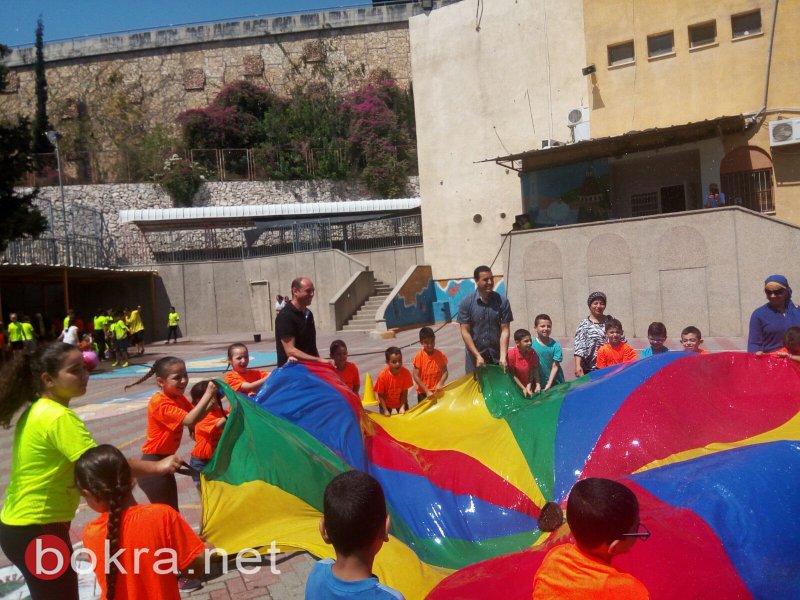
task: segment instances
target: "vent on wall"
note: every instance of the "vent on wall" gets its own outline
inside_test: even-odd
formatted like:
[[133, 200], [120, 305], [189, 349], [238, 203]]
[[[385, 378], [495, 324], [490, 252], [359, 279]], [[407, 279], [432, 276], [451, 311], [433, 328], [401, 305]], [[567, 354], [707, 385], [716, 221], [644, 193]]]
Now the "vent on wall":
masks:
[[769, 123], [769, 129], [770, 147], [800, 143], [800, 118], [794, 118], [774, 121]]

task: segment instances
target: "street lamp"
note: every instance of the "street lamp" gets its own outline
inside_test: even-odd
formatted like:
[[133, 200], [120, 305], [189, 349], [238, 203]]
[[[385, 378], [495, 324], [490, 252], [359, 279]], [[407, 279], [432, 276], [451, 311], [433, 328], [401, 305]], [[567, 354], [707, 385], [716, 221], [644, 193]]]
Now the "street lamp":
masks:
[[[68, 266], [72, 266], [70, 249], [69, 230], [66, 213], [66, 206], [63, 182], [62, 177], [62, 171], [59, 148], [59, 141], [62, 136], [59, 131], [51, 130], [47, 130], [45, 134], [50, 143], [54, 145], [56, 154], [58, 179], [60, 192], [62, 211], [63, 227], [65, 238], [66, 262]], [[54, 235], [56, 233], [54, 229]]]

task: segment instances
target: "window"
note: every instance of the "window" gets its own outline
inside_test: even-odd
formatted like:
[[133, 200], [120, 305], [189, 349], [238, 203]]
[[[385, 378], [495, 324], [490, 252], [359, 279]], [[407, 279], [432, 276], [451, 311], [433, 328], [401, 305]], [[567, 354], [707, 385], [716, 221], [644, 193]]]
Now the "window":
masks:
[[659, 214], [659, 209], [658, 196], [656, 192], [650, 192], [646, 193], [634, 194], [631, 197], [631, 217], [637, 217], [646, 216]]
[[690, 48], [693, 48], [710, 44], [716, 42], [717, 31], [716, 26], [716, 21], [712, 21], [710, 22], [697, 24], [689, 26], [689, 36]]
[[753, 170], [736, 172], [722, 175], [720, 184], [721, 190], [725, 192], [727, 204], [743, 206], [757, 212], [771, 213], [775, 211], [772, 193], [772, 169], [757, 169]]
[[619, 65], [631, 63], [635, 62], [634, 45], [633, 40], [612, 46], [608, 46], [608, 62], [609, 66]]
[[666, 33], [650, 36], [647, 37], [648, 57], [652, 58], [672, 54], [674, 53], [674, 33], [671, 31]]
[[760, 9], [753, 12], [731, 16], [732, 32], [733, 39], [761, 33], [762, 27]]

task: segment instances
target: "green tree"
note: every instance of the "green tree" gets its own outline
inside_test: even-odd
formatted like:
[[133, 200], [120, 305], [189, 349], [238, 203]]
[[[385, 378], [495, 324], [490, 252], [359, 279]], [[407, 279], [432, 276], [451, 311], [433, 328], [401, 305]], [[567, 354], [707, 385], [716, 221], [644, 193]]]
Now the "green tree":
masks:
[[32, 148], [35, 153], [53, 152], [53, 148], [45, 134], [50, 127], [47, 112], [48, 89], [45, 70], [43, 32], [45, 28], [41, 17], [37, 21], [35, 49], [35, 80], [36, 108], [32, 132]]
[[[31, 167], [30, 144], [30, 129], [28, 121], [22, 120], [16, 124], [0, 121], [0, 251], [5, 251], [9, 242], [21, 237], [30, 236], [36, 237], [47, 229], [47, 221], [32, 204], [32, 200], [37, 196], [37, 190], [27, 193], [19, 193], [14, 189], [15, 179]], [[0, 93], [6, 86], [7, 68], [0, 63]], [[8, 48], [0, 43], [0, 60], [8, 54]]]

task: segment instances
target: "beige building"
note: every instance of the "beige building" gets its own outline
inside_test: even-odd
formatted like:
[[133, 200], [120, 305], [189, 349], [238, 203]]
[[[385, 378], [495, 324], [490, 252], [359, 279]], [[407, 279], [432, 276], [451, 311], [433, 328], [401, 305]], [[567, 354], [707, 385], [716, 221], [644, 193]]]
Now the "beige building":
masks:
[[[441, 280], [469, 276], [476, 265], [493, 261], [502, 241], [501, 235], [511, 230], [515, 215], [522, 213], [517, 173], [482, 160], [541, 146], [543, 140], [569, 140], [567, 115], [571, 109], [587, 102], [587, 91], [581, 71], [586, 56], [581, 0], [494, 0], [480, 3], [477, 15], [475, 2], [462, 2], [410, 18], [411, 66], [415, 97], [420, 182], [426, 260], [432, 265], [434, 278]], [[503, 273], [503, 252], [495, 265], [495, 272]]]
[[800, 224], [800, 81], [797, 76], [796, 59], [800, 44], [793, 30], [800, 19], [800, 3], [763, 0], [726, 0], [702, 3], [678, 0], [638, 3], [633, 0], [593, 0], [584, 2], [588, 110], [574, 117], [591, 134], [579, 136], [578, 143], [543, 151], [536, 148], [497, 161], [522, 171], [523, 196], [530, 218], [538, 227], [678, 212], [703, 208], [710, 184], [717, 184], [729, 203]]

